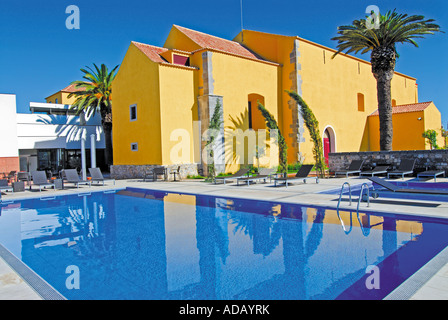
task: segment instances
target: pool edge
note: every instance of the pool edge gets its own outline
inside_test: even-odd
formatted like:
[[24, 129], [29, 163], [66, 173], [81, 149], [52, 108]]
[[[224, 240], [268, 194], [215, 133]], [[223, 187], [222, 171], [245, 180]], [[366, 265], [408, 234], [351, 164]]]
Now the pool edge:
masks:
[[0, 243], [0, 257], [17, 275], [21, 277], [24, 282], [33, 290], [44, 300], [68, 300], [49, 284], [30, 268], [7, 249]]
[[446, 265], [448, 264], [448, 246], [447, 246], [412, 275], [385, 297], [383, 300], [409, 300], [433, 277]]

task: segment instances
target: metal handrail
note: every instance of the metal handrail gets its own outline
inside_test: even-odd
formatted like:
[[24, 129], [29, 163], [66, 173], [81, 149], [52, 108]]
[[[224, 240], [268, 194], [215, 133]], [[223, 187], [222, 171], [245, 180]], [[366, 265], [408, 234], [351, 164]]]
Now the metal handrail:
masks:
[[352, 211], [350, 211], [350, 228], [347, 232], [347, 230], [343, 221], [341, 217], [340, 216], [339, 209], [337, 209], [337, 215], [339, 219], [344, 232], [344, 233], [348, 235], [352, 230], [353, 226], [352, 221]]
[[369, 185], [367, 183], [363, 183], [361, 187], [360, 193], [358, 201], [357, 210], [357, 214], [359, 211], [359, 207], [363, 194], [364, 187], [368, 188], [367, 189], [367, 207], [371, 206], [370, 205], [370, 200]]
[[342, 195], [344, 188], [345, 185], [348, 185], [349, 191], [349, 198], [350, 202], [349, 206], [350, 205], [352, 204], [351, 193], [351, 187], [349, 183], [348, 182], [344, 182], [341, 188], [339, 199], [337, 207], [339, 209], [340, 204], [342, 196]]

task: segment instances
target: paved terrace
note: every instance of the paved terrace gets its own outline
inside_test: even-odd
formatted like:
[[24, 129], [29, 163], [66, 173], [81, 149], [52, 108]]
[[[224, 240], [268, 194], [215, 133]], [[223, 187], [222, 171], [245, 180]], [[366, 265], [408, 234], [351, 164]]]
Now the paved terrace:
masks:
[[[99, 185], [81, 186], [77, 189], [69, 186], [63, 190], [45, 190], [40, 193], [38, 189], [28, 190], [12, 194], [8, 192], [2, 196], [4, 201], [78, 193], [79, 192], [119, 189], [130, 187], [153, 189], [174, 192], [238, 198], [244, 198], [332, 207], [336, 207], [340, 194], [319, 194], [319, 192], [330, 190], [339, 190], [344, 182], [349, 182], [352, 187], [369, 181], [356, 177], [351, 178], [341, 178], [321, 179], [318, 185], [311, 179], [304, 185], [300, 179], [292, 185], [276, 187], [271, 184], [257, 183], [249, 186], [230, 182], [215, 185], [198, 180], [188, 180], [173, 182], [145, 182], [139, 179], [129, 180], [117, 180], [115, 184], [109, 182], [104, 186]], [[448, 248], [443, 251], [387, 297], [389, 299], [448, 299]], [[361, 203], [360, 210], [367, 211], [445, 218], [448, 219], [448, 202], [417, 201], [413, 200], [388, 199], [380, 198], [371, 200], [369, 208], [365, 201]], [[27, 300], [43, 298], [0, 257], [0, 299], [22, 299]], [[351, 207], [347, 196], [343, 196], [340, 209], [352, 209], [356, 208], [358, 197], [354, 195]], [[448, 179], [437, 179], [438, 182], [448, 182]]]

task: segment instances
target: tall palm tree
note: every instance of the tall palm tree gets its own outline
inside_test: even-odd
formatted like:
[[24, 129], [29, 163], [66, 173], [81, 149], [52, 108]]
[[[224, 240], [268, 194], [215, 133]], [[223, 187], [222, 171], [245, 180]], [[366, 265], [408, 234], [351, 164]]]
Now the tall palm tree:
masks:
[[366, 19], [354, 20], [352, 24], [338, 27], [338, 35], [331, 40], [338, 40], [337, 51], [332, 58], [344, 50], [347, 54], [352, 52], [357, 53], [361, 51], [361, 54], [371, 51], [371, 58], [372, 72], [377, 82], [377, 94], [380, 125], [380, 148], [383, 152], [392, 150], [392, 137], [393, 133], [392, 124], [391, 81], [393, 76], [396, 60], [398, 56], [396, 48], [396, 43], [409, 43], [417, 47], [419, 47], [414, 39], [422, 38], [426, 35], [441, 31], [439, 25], [435, 24], [433, 19], [426, 19], [421, 15], [415, 15], [399, 14], [394, 10], [388, 12], [384, 15], [379, 14], [376, 16], [377, 20], [377, 24], [372, 27], [373, 22], [371, 17], [366, 24]]
[[102, 64], [100, 69], [96, 64], [93, 63], [95, 70], [86, 66], [87, 69], [79, 69], [84, 73], [83, 80], [74, 81], [70, 84], [74, 84], [76, 88], [81, 90], [70, 93], [68, 97], [75, 96], [76, 98], [75, 102], [71, 105], [71, 109], [77, 110], [77, 114], [84, 112], [87, 116], [94, 115], [98, 111], [100, 112], [102, 125], [105, 136], [105, 143], [106, 149], [105, 160], [107, 165], [113, 165], [112, 138], [112, 82], [114, 79], [118, 65], [109, 72], [106, 65]]

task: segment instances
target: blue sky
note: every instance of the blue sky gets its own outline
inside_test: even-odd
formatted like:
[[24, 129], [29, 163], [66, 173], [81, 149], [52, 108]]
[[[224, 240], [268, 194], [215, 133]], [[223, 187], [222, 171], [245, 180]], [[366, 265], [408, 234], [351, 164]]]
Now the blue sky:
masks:
[[[44, 102], [46, 97], [68, 85], [71, 81], [81, 79], [82, 73], [78, 70], [87, 65], [106, 63], [110, 68], [121, 63], [131, 40], [162, 46], [173, 24], [179, 25], [228, 39], [233, 39], [241, 29], [240, 0], [217, 1], [213, 0], [167, 1], [137, 0], [115, 1], [89, 0], [0, 1], [0, 93], [13, 93], [17, 95], [18, 112], [28, 112], [29, 102]], [[407, 0], [367, 1], [359, 0], [341, 1], [253, 0], [243, 0], [243, 24], [246, 29], [289, 35], [296, 35], [332, 48], [336, 48], [336, 42], [330, 39], [336, 35], [337, 26], [350, 23], [355, 19], [364, 17], [367, 5], [377, 5], [382, 13], [391, 9], [410, 14], [422, 14], [427, 18], [434, 18], [445, 32], [419, 40], [419, 49], [409, 45], [398, 45], [399, 55], [396, 70], [416, 78], [419, 85], [419, 102], [433, 100], [442, 114], [442, 122], [446, 128], [448, 119], [448, 16], [448, 2], [443, 0], [431, 0], [423, 1]], [[77, 5], [80, 11], [80, 30], [67, 30], [65, 23], [68, 16], [65, 12], [68, 5]], [[369, 61], [369, 54], [360, 57]]]

